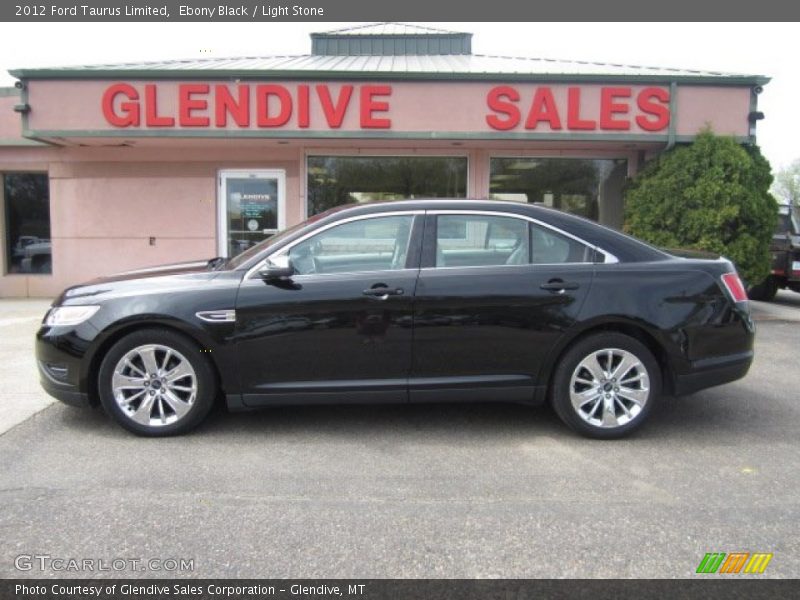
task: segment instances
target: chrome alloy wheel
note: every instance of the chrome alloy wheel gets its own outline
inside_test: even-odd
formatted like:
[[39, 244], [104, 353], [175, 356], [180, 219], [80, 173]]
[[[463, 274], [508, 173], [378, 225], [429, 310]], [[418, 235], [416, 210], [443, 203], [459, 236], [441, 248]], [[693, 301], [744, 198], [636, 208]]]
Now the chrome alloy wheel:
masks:
[[125, 354], [117, 363], [114, 369], [111, 384], [114, 398], [121, 411], [131, 420], [142, 425], [157, 427], [173, 424], [182, 419], [190, 410], [197, 396], [197, 376], [190, 362], [179, 352], [167, 346], [156, 344], [148, 344], [136, 347]]
[[578, 415], [586, 422], [596, 427], [607, 428], [619, 427], [631, 422], [639, 415], [650, 397], [650, 378], [647, 370], [641, 361], [631, 352], [615, 348], [596, 350], [584, 358], [575, 368], [571, 377], [569, 389], [572, 406]]

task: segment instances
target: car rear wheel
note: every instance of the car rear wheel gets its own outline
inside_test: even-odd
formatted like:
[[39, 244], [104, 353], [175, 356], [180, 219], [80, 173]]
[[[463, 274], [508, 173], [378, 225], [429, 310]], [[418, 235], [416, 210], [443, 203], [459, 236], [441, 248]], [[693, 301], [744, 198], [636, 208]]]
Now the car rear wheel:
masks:
[[569, 427], [585, 436], [601, 439], [612, 439], [622, 437], [634, 431], [644, 424], [660, 392], [661, 382], [659, 366], [649, 349], [639, 341], [627, 335], [616, 333], [598, 333], [580, 340], [567, 351], [556, 368], [551, 389], [551, 400], [556, 413]]
[[103, 407], [120, 425], [137, 434], [145, 436], [164, 436], [184, 433], [197, 426], [209, 412], [216, 395], [216, 384], [213, 370], [192, 341], [172, 331], [159, 329], [148, 329], [135, 332], [123, 338], [114, 345], [104, 358], [98, 376], [99, 395]]

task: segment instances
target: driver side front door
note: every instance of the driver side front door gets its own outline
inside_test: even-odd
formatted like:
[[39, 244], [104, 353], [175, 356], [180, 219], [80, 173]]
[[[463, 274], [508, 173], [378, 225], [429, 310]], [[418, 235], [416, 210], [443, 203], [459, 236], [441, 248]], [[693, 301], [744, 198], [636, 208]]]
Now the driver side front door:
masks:
[[288, 255], [296, 271], [290, 279], [267, 283], [256, 274], [242, 282], [237, 302], [236, 338], [244, 404], [251, 406], [319, 402], [403, 402], [407, 400], [407, 380], [411, 366], [412, 334], [412, 305], [419, 269], [422, 215], [402, 213], [370, 215], [330, 226], [279, 252]]

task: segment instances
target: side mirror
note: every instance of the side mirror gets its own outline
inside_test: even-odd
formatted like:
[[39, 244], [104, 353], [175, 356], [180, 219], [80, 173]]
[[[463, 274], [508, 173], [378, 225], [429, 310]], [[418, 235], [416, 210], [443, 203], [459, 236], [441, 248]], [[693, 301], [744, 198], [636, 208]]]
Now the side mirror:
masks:
[[296, 273], [289, 256], [283, 255], [277, 257], [268, 259], [266, 265], [259, 270], [259, 274], [262, 279], [266, 281], [271, 281], [287, 279]]

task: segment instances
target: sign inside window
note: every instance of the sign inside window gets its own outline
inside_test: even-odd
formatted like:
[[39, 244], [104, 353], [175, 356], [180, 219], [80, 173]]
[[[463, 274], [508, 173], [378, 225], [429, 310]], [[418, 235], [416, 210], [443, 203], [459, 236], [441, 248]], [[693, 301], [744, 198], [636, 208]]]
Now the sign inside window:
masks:
[[224, 178], [227, 220], [228, 256], [235, 256], [278, 231], [278, 178], [232, 177]]

